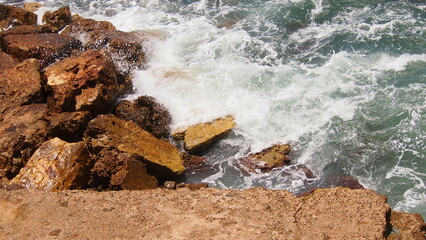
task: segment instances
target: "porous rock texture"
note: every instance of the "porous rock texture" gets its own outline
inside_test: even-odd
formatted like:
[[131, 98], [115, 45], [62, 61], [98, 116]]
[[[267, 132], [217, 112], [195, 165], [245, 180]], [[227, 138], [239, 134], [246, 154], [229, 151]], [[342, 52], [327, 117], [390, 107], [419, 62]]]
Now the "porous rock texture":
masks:
[[44, 143], [36, 151], [25, 166], [21, 169], [19, 174], [11, 181], [11, 184], [20, 184], [26, 188], [31, 189], [37, 189], [51, 191], [59, 191], [69, 189], [80, 189], [86, 187], [89, 179], [88, 172], [91, 166], [91, 161], [84, 142], [72, 143], [68, 143], [58, 138], [54, 138]]
[[98, 154], [102, 149], [111, 147], [119, 150], [119, 151], [137, 155], [141, 157], [146, 165], [149, 172], [158, 179], [162, 179], [167, 180], [183, 173], [185, 169], [180, 155], [176, 147], [169, 143], [156, 138], [151, 134], [144, 130], [134, 123], [120, 119], [111, 114], [109, 115], [101, 115], [91, 121], [88, 126], [85, 132], [84, 137], [92, 154]]
[[54, 29], [54, 32], [57, 32], [61, 30], [69, 24], [71, 23], [71, 12], [68, 6], [64, 6], [53, 12], [46, 12], [43, 16], [43, 21]]
[[26, 25], [32, 25], [37, 23], [37, 15], [21, 8], [8, 5], [0, 4], [0, 30], [8, 28], [9, 26]]
[[329, 189], [317, 191], [307, 198], [298, 198], [289, 192], [268, 190], [257, 188], [242, 191], [205, 188], [194, 190], [187, 188], [181, 188], [176, 190], [159, 189], [136, 191], [93, 192], [87, 191], [71, 191], [46, 193], [41, 191], [30, 190], [8, 191], [0, 190], [0, 227], [1, 225], [0, 237], [4, 239], [47, 239], [55, 236], [61, 239], [200, 239], [240, 239], [244, 240], [297, 239], [385, 239], [388, 225], [387, 216], [390, 212], [386, 199], [370, 190]]
[[255, 172], [257, 168], [263, 173], [271, 171], [274, 168], [281, 167], [290, 162], [290, 158], [287, 156], [291, 150], [290, 146], [287, 144], [277, 144], [265, 149], [258, 153], [251, 154], [244, 158], [237, 160], [250, 172]]
[[2, 76], [4, 68], [5, 69], [12, 68], [18, 64], [19, 62], [12, 58], [12, 56], [8, 54], [3, 52], [0, 49], [0, 73]]
[[82, 140], [83, 134], [88, 124], [92, 118], [90, 112], [86, 111], [80, 111], [76, 112], [51, 113], [49, 113], [45, 116], [46, 121], [48, 121], [48, 125], [49, 135], [50, 138], [58, 137], [63, 140], [70, 142], [77, 142]]

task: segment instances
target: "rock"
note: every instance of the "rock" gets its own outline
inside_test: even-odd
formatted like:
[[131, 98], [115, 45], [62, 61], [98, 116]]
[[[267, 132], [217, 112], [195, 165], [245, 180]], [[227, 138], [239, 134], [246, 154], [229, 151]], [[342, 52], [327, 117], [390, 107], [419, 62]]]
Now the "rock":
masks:
[[4, 38], [9, 35], [16, 35], [29, 34], [48, 33], [52, 33], [52, 31], [50, 27], [45, 25], [19, 25], [21, 26], [16, 26], [9, 29], [5, 31], [0, 31], [0, 43], [1, 47], [6, 49], [7, 46], [6, 46], [4, 42]]
[[49, 124], [48, 123], [49, 134], [51, 138], [58, 137], [63, 140], [70, 142], [77, 142], [82, 140], [83, 134], [88, 124], [92, 118], [90, 112], [84, 111], [79, 112], [73, 112], [53, 113], [49, 114], [46, 118]]
[[104, 148], [112, 147], [118, 149], [119, 151], [137, 155], [142, 157], [143, 161], [147, 166], [148, 172], [160, 181], [164, 180], [168, 180], [182, 174], [185, 170], [182, 160], [176, 147], [167, 142], [158, 139], [132, 122], [119, 119], [113, 115], [101, 115], [91, 121], [83, 137], [87, 143], [92, 154], [98, 154]]
[[45, 104], [33, 104], [12, 109], [5, 114], [0, 121], [0, 177], [6, 177], [10, 179], [14, 177], [18, 173], [20, 168], [25, 164], [39, 146], [45, 141], [48, 134], [47, 129], [47, 123], [41, 119], [47, 113], [47, 108]]
[[328, 185], [328, 187], [343, 187], [353, 189], [364, 189], [364, 186], [361, 185], [357, 179], [351, 176], [336, 176], [326, 180], [324, 184]]
[[74, 38], [51, 33], [40, 33], [38, 34], [10, 34], [4, 37], [4, 47], [8, 53], [20, 61], [29, 58], [35, 58], [40, 59], [43, 67], [44, 67], [58, 60], [68, 57], [73, 49], [81, 48], [81, 42]]
[[99, 152], [95, 158], [96, 162], [91, 172], [91, 185], [100, 190], [139, 190], [156, 188], [158, 185], [157, 179], [147, 173], [146, 165], [141, 161], [141, 157], [137, 155], [133, 155], [129, 153], [121, 152], [116, 149], [111, 149], [105, 148]]
[[72, 143], [68, 143], [58, 138], [54, 138], [44, 143], [33, 155], [28, 162], [25, 167], [21, 169], [19, 174], [10, 182], [15, 183], [21, 183], [25, 188], [53, 191], [59, 191], [69, 189], [82, 189], [87, 185], [88, 179], [88, 171], [91, 166], [91, 161], [84, 142]]
[[115, 107], [114, 113], [117, 117], [127, 121], [131, 121], [135, 123], [145, 130], [153, 134], [155, 137], [167, 139], [170, 134], [170, 130], [169, 126], [171, 122], [171, 117], [168, 111], [160, 104], [156, 102], [154, 98], [147, 96], [142, 96], [134, 101], [123, 100]]
[[[13, 68], [4, 69], [0, 73], [0, 114], [4, 113], [10, 109], [18, 106], [27, 105], [35, 103], [39, 103], [45, 101], [44, 87], [45, 85], [44, 81], [41, 77], [39, 69], [40, 68], [39, 63], [36, 59], [28, 59]], [[4, 65], [11, 67], [15, 62], [7, 56], [5, 57], [10, 59], [1, 64], [0, 65], [6, 64]], [[0, 57], [8, 54], [0, 53]]]
[[198, 153], [207, 149], [214, 143], [219, 140], [226, 136], [235, 126], [234, 118], [231, 116], [226, 116], [228, 117], [217, 119], [208, 123], [204, 123], [191, 126], [185, 131], [184, 141], [185, 149], [189, 152], [193, 154]]
[[426, 233], [426, 225], [421, 215], [413, 213], [404, 213], [395, 211], [391, 211], [390, 223], [395, 233], [391, 234], [388, 238], [390, 240], [424, 240]]
[[291, 149], [288, 144], [277, 144], [261, 151], [262, 152], [251, 154], [244, 158], [237, 160], [242, 166], [246, 167], [248, 172], [255, 172], [257, 168], [263, 173], [268, 172], [275, 168], [283, 166], [290, 162], [290, 158], [286, 155], [288, 155]]
[[93, 116], [110, 111], [116, 101], [118, 93], [117, 75], [115, 70], [115, 66], [102, 50], [89, 50], [79, 56], [70, 57], [55, 63], [45, 69], [45, 74], [47, 78], [48, 94], [48, 104], [51, 109], [56, 112], [89, 111]]
[[182, 127], [177, 128], [175, 131], [172, 132], [171, 137], [176, 141], [180, 142], [184, 140], [185, 134], [187, 129]]
[[3, 74], [4, 74], [3, 71], [5, 69], [12, 68], [16, 66], [19, 62], [12, 58], [12, 56], [6, 53], [0, 51], [0, 79]]
[[183, 160], [183, 165], [187, 168], [197, 168], [205, 164], [207, 159], [206, 157], [201, 157], [189, 154], [189, 153], [184, 152], [180, 154]]
[[177, 183], [176, 188], [189, 188], [191, 190], [199, 190], [203, 188], [208, 188], [208, 184], [206, 183], [194, 183], [192, 184], [178, 184]]
[[40, 7], [43, 7], [43, 5], [39, 3], [24, 3], [24, 8], [26, 11], [33, 12], [37, 11]]
[[176, 182], [174, 181], [167, 181], [164, 183], [164, 187], [167, 189], [176, 189]]
[[55, 30], [55, 32], [57, 32], [61, 30], [71, 23], [72, 19], [71, 18], [71, 12], [68, 6], [64, 6], [53, 12], [51, 12], [47, 11], [43, 16], [43, 21], [47, 24], [51, 25]]
[[37, 23], [37, 15], [33, 13], [23, 9], [16, 7], [12, 7], [14, 6], [0, 4], [0, 30], [8, 28], [9, 26], [26, 25], [33, 25]]

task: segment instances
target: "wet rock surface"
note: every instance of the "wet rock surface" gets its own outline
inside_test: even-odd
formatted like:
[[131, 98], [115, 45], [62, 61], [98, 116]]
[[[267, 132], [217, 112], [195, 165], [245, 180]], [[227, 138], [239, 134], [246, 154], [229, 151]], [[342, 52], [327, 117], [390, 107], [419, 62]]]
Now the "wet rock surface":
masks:
[[53, 12], [46, 12], [43, 16], [43, 21], [54, 29], [54, 32], [57, 32], [61, 30], [69, 24], [70, 24], [72, 20], [71, 17], [71, 12], [68, 6], [64, 6]]
[[198, 168], [202, 166], [206, 163], [207, 158], [194, 155], [185, 152], [181, 153], [181, 154], [183, 161], [183, 165], [187, 168]]
[[20, 184], [29, 189], [36, 189], [52, 191], [59, 191], [69, 189], [80, 189], [86, 187], [88, 180], [88, 170], [91, 166], [91, 161], [84, 142], [72, 143], [68, 143], [58, 138], [54, 138], [46, 142], [37, 149], [24, 168], [20, 169], [20, 173], [10, 182]]
[[251, 154], [244, 158], [238, 160], [237, 162], [241, 165], [246, 168], [248, 172], [255, 172], [257, 169], [264, 173], [270, 171], [275, 168], [284, 166], [290, 162], [290, 158], [287, 156], [291, 150], [290, 146], [287, 144], [277, 144], [261, 151], [262, 152]]
[[33, 25], [37, 23], [37, 15], [29, 11], [16, 7], [8, 5], [0, 4], [0, 30], [5, 29], [11, 26], [24, 25]]

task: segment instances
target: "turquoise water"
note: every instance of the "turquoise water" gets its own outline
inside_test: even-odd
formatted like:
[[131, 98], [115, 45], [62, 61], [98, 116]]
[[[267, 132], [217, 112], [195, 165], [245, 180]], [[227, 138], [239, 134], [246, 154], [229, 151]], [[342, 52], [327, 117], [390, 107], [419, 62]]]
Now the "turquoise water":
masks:
[[[149, 94], [170, 109], [173, 119], [173, 128], [210, 120], [228, 114], [235, 116], [238, 126], [232, 134], [207, 153], [210, 169], [187, 173], [187, 182], [205, 181], [216, 187], [241, 189], [256, 186], [300, 192], [307, 188], [319, 185], [331, 176], [344, 175], [354, 176], [366, 187], [388, 196], [391, 205], [399, 211], [419, 212], [426, 218], [426, 120], [426, 2], [418, 0], [404, 1], [364, 0], [301, 0], [239, 1], [233, 0], [197, 1], [145, 0], [99, 1], [44, 1], [47, 7], [39, 10], [39, 14], [62, 5], [70, 5], [73, 12], [86, 17], [110, 21], [123, 31], [143, 30], [163, 36], [144, 42], [150, 59], [145, 69], [135, 72], [136, 95]], [[266, 174], [243, 175], [235, 165], [235, 159], [260, 150], [278, 142], [289, 143], [293, 146], [292, 165], [278, 169]], [[295, 169], [300, 163], [308, 166], [318, 177], [313, 181], [309, 181]]]

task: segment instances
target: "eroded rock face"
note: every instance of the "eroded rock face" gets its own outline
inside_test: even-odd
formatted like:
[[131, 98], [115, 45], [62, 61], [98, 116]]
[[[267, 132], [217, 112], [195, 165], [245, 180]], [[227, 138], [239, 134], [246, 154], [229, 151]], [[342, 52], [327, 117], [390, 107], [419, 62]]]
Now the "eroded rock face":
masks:
[[134, 101], [123, 100], [115, 107], [114, 113], [117, 117], [127, 121], [131, 121], [137, 124], [142, 128], [147, 131], [151, 133], [158, 138], [163, 138], [167, 139], [170, 134], [170, 129], [171, 117], [168, 111], [160, 104], [156, 102], [154, 98], [147, 96], [142, 96]]
[[37, 15], [31, 12], [17, 7], [12, 7], [14, 6], [0, 4], [0, 30], [3, 29], [10, 27], [8, 26], [27, 25], [33, 25], [37, 23]]
[[48, 134], [47, 129], [47, 123], [41, 119], [47, 113], [47, 108], [45, 104], [33, 104], [12, 109], [2, 116], [0, 122], [0, 177], [6, 177], [10, 179], [14, 177], [28, 160], [34, 152], [46, 139]]
[[152, 189], [158, 187], [158, 182], [156, 178], [147, 173], [146, 165], [141, 160], [139, 156], [121, 152], [116, 149], [112, 149], [104, 148], [95, 156], [96, 162], [91, 172], [91, 179], [90, 184], [99, 190], [135, 190]]
[[227, 117], [214, 120], [213, 122], [199, 124], [188, 127], [184, 134], [184, 141], [185, 149], [189, 152], [194, 154], [205, 150], [209, 148], [212, 144], [226, 136], [235, 126], [234, 118], [231, 116], [227, 116]]
[[46, 12], [43, 17], [43, 21], [51, 26], [55, 29], [55, 33], [61, 30], [69, 24], [71, 23], [71, 12], [68, 6], [64, 6], [53, 12]]
[[92, 154], [98, 154], [102, 149], [111, 147], [123, 152], [140, 156], [146, 165], [149, 172], [159, 180], [172, 178], [183, 173], [185, 169], [182, 160], [176, 147], [167, 142], [158, 139], [132, 122], [119, 119], [113, 115], [101, 115], [91, 121], [83, 137], [87, 143]]
[[58, 137], [63, 140], [70, 142], [77, 142], [82, 140], [83, 134], [88, 124], [92, 118], [90, 112], [84, 111], [79, 112], [70, 112], [56, 113], [50, 114], [45, 118], [48, 122], [49, 135], [51, 138]]
[[390, 235], [388, 239], [393, 240], [424, 240], [426, 233], [426, 225], [421, 215], [413, 213], [407, 213], [392, 211], [390, 219], [390, 223], [395, 233]]
[[187, 168], [197, 168], [203, 166], [206, 162], [207, 158], [205, 157], [201, 157], [189, 154], [190, 153], [183, 152], [181, 154], [183, 161], [183, 165]]
[[112, 107], [116, 100], [118, 93], [117, 75], [115, 70], [115, 66], [102, 50], [89, 50], [79, 56], [70, 57], [56, 63], [46, 68], [45, 73], [47, 78], [48, 94], [48, 105], [53, 111], [60, 112], [65, 111], [69, 112], [74, 111], [89, 111], [94, 116], [99, 114], [108, 112]]
[[290, 158], [287, 156], [291, 150], [290, 146], [287, 144], [277, 144], [261, 151], [262, 152], [251, 154], [244, 158], [238, 160], [239, 163], [246, 167], [249, 172], [255, 172], [258, 168], [262, 173], [268, 172], [275, 168], [283, 166], [290, 162]]
[[46, 66], [56, 61], [64, 58], [70, 56], [72, 50], [77, 49], [81, 47], [81, 42], [74, 38], [51, 33], [41, 33], [37, 34], [10, 34], [3, 38], [5, 51], [21, 61], [28, 58], [36, 58], [41, 60], [42, 66]]
[[80, 189], [86, 186], [88, 179], [88, 171], [91, 166], [91, 161], [84, 142], [72, 143], [68, 143], [58, 138], [54, 138], [44, 143], [33, 155], [28, 162], [25, 167], [21, 169], [19, 174], [10, 183], [21, 183], [24, 187], [51, 191], [57, 191], [69, 189]]
[[3, 70], [6, 69], [15, 67], [19, 62], [12, 58], [12, 56], [6, 53], [0, 51], [0, 75], [4, 75]]
[[15, 62], [7, 56], [7, 54], [0, 53], [0, 56], [6, 55], [7, 61], [0, 63], [0, 66], [4, 64], [10, 68], [4, 69], [0, 72], [0, 114], [4, 113], [8, 110], [18, 106], [26, 105], [43, 102], [45, 99], [44, 88], [45, 84], [41, 77], [39, 69], [40, 67], [39, 61], [35, 59], [29, 59], [18, 65], [10, 69]]

